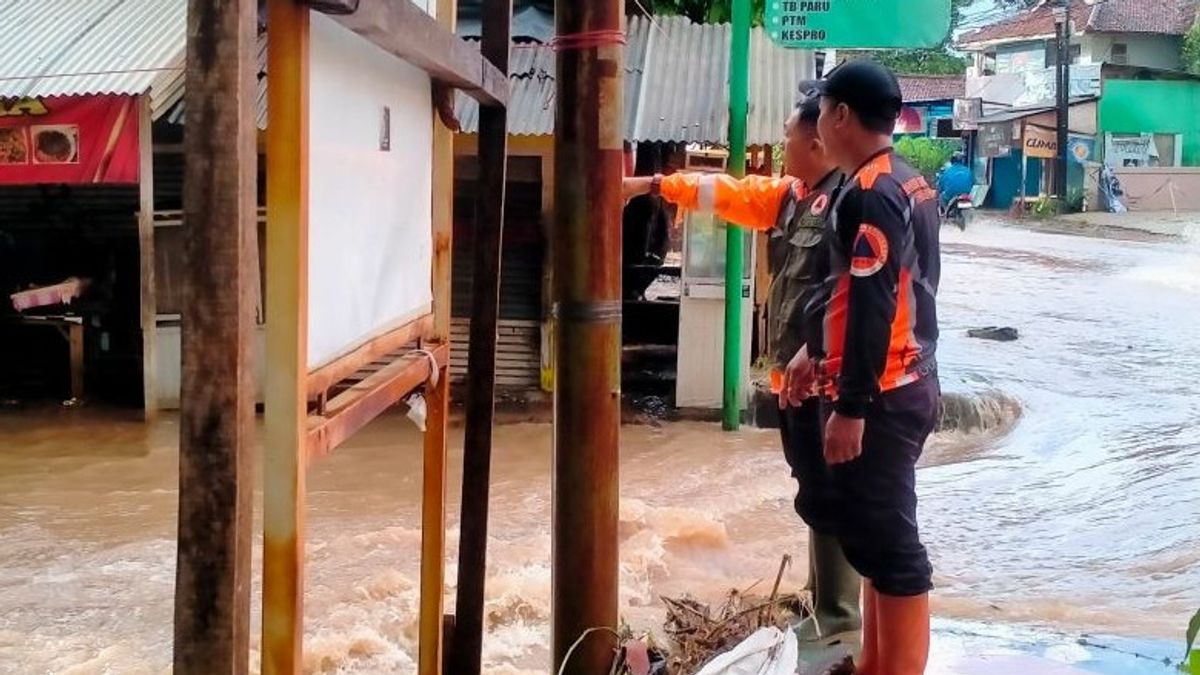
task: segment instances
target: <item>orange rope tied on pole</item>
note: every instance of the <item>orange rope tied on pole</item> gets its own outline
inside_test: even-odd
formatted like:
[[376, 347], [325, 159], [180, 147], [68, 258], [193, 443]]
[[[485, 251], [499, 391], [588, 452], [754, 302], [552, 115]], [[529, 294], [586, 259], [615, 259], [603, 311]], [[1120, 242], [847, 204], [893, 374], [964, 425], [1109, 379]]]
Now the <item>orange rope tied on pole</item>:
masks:
[[550, 41], [549, 45], [555, 52], [584, 50], [617, 44], [625, 45], [627, 41], [625, 33], [620, 30], [595, 30], [556, 36]]

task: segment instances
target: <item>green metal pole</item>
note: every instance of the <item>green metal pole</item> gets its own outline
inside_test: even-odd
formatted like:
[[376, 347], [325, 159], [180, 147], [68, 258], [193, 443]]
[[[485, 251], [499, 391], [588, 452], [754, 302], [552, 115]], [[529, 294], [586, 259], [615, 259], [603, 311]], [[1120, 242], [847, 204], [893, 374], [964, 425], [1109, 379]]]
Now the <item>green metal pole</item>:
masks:
[[[730, 225], [727, 229], [725, 292], [725, 323], [723, 397], [723, 429], [730, 431], [739, 429], [742, 401], [741, 390], [742, 370], [741, 355], [743, 284], [744, 230]], [[730, 94], [729, 157], [729, 174], [741, 178], [745, 172], [746, 134], [749, 91], [748, 82], [751, 17], [751, 0], [733, 0], [729, 87]]]

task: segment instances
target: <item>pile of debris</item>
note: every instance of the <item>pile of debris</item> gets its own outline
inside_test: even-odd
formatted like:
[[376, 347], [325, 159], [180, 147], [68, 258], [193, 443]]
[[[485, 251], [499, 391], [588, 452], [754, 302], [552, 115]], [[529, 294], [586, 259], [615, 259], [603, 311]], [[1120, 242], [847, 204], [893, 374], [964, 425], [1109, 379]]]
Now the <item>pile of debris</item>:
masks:
[[664, 631], [674, 644], [669, 661], [669, 672], [673, 674], [688, 674], [697, 672], [706, 663], [715, 657], [732, 649], [756, 631], [765, 627], [774, 627], [786, 630], [788, 626], [811, 613], [811, 597], [807, 594], [779, 594], [779, 588], [783, 574], [790, 562], [790, 556], [784, 556], [770, 595], [765, 597], [752, 593], [756, 585], [743, 590], [734, 589], [729, 592], [722, 604], [715, 609], [689, 596], [677, 598], [662, 598], [667, 610]]
[[[652, 635], [634, 636], [626, 625], [614, 633], [620, 645], [611, 673], [625, 675], [693, 675], [711, 663], [710, 668], [717, 666], [714, 660], [735, 650], [744, 649], [748, 639], [752, 641], [769, 631], [776, 635], [790, 631], [792, 626], [812, 613], [812, 597], [808, 592], [780, 594], [779, 590], [783, 575], [791, 561], [790, 556], [784, 556], [769, 595], [754, 594], [759, 582], [745, 589], [731, 589], [721, 603], [715, 606], [704, 603], [689, 595], [672, 598], [661, 597], [666, 609], [664, 632], [670, 643], [669, 649], [655, 643]], [[843, 661], [832, 662], [816, 671], [826, 675], [847, 675], [853, 672], [853, 662], [847, 659]]]

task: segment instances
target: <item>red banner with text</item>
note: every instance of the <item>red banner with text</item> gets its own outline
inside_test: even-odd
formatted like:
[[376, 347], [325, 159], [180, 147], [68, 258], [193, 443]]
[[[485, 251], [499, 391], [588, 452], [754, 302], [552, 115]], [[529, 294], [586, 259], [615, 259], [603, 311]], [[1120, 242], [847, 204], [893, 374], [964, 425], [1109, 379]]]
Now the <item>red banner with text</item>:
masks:
[[42, 184], [51, 183], [124, 184], [137, 183], [139, 178], [139, 104], [136, 96], [103, 95], [6, 99], [0, 99], [0, 184]]

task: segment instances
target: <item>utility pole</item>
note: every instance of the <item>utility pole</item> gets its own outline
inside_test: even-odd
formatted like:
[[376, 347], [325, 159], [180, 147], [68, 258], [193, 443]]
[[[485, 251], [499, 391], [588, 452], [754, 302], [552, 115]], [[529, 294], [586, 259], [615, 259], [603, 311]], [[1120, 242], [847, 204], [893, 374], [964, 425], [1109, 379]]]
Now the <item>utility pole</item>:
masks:
[[218, 3], [189, 1], [186, 71], [185, 190], [183, 199], [186, 264], [183, 314], [179, 468], [178, 544], [174, 622], [174, 672], [183, 675], [241, 675], [248, 672], [255, 433], [251, 341], [255, 320], [257, 260], [254, 82], [256, 3], [246, 0]]
[[1056, 53], [1057, 137], [1057, 149], [1054, 190], [1059, 200], [1065, 200], [1067, 196], [1067, 188], [1070, 81], [1070, 37], [1071, 31], [1068, 4], [1069, 0], [1059, 0], [1059, 6], [1055, 9], [1056, 27]]
[[[744, 248], [745, 233], [741, 228], [727, 225], [725, 290], [723, 400], [723, 429], [730, 431], [739, 429], [742, 401], [742, 323]], [[745, 177], [746, 131], [748, 109], [749, 43], [751, 23], [751, 0], [733, 0], [729, 85], [730, 94], [729, 153], [728, 174], [738, 178]]]
[[623, 0], [556, 0], [556, 23], [555, 208], [552, 248], [555, 347], [553, 523], [552, 672], [585, 675], [610, 672], [615, 648], [611, 634], [601, 629], [615, 627], [618, 620], [618, 551], [621, 295], [623, 135]]

